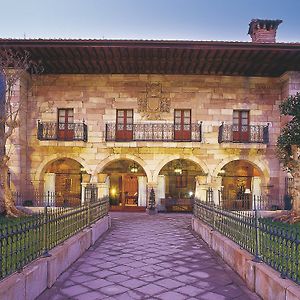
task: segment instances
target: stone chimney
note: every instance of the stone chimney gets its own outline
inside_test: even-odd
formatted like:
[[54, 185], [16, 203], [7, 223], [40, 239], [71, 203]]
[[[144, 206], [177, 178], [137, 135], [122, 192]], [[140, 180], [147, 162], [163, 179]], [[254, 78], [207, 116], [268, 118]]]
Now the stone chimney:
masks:
[[282, 22], [282, 20], [268, 20], [256, 19], [252, 19], [249, 25], [249, 29], [248, 33], [251, 37], [252, 38], [252, 42], [257, 43], [275, 43], [276, 41], [276, 32], [278, 27]]

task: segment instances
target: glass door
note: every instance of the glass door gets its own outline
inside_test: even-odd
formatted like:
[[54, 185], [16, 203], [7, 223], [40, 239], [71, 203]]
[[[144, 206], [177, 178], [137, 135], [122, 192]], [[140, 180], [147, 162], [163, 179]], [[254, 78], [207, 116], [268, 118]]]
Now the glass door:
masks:
[[133, 110], [129, 109], [124, 109], [120, 110], [117, 110], [117, 114], [116, 119], [117, 117], [116, 124], [116, 140], [121, 141], [129, 141], [133, 139]]
[[249, 126], [249, 111], [240, 111], [236, 110], [234, 111], [233, 112], [233, 130], [232, 128], [233, 134], [233, 141], [236, 142], [249, 142], [249, 131], [250, 133]]
[[187, 109], [183, 109], [179, 110], [179, 109], [174, 111], [174, 139], [183, 141], [186, 140], [190, 140], [191, 138], [191, 110]]
[[74, 138], [74, 116], [73, 109], [59, 109], [58, 112], [58, 139], [61, 140], [73, 140]]

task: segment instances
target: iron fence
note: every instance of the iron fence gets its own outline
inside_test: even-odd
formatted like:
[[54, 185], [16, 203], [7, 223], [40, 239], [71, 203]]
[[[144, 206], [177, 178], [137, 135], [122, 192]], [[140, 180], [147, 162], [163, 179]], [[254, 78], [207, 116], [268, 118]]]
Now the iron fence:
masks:
[[[162, 141], [166, 142], [177, 141], [195, 141], [202, 142], [202, 124], [196, 124], [196, 123], [185, 125], [189, 127], [185, 131], [189, 132], [184, 139], [176, 139], [175, 134], [176, 129], [174, 124], [168, 123], [147, 123], [145, 124], [133, 124], [127, 125], [126, 130], [133, 133], [130, 135], [130, 140], [135, 141]], [[105, 141], [124, 141], [125, 138], [123, 134], [121, 140], [117, 136], [117, 127], [115, 123], [107, 123], [105, 133]], [[129, 139], [125, 139], [128, 141]]]
[[230, 211], [210, 203], [203, 202], [195, 198], [194, 205], [194, 216], [198, 218], [236, 243], [241, 247], [255, 256], [255, 260], [264, 262], [279, 272], [283, 278], [288, 278], [300, 285], [300, 228], [299, 224], [283, 224], [279, 222], [272, 221], [272, 219], [260, 217], [256, 208], [254, 211]]
[[32, 206], [36, 207], [53, 206], [69, 206], [69, 204], [74, 203], [75, 203], [80, 206], [80, 194], [76, 195], [69, 195], [66, 197], [62, 193], [58, 192], [52, 192], [48, 191], [44, 193], [42, 192], [36, 191], [32, 191], [34, 192], [19, 193], [21, 192], [12, 192], [14, 201], [17, 206]]
[[52, 192], [48, 191], [46, 192], [32, 191], [28, 191], [24, 193], [17, 192], [13, 192], [12, 194], [14, 202], [17, 206], [25, 206], [42, 207], [46, 206], [65, 207], [72, 207], [81, 205], [82, 202], [95, 202], [98, 198], [98, 191], [97, 186], [92, 184], [88, 184], [83, 191], [83, 199], [80, 193], [72, 193]]
[[233, 210], [255, 210], [253, 209], [262, 210], [274, 210], [285, 209], [284, 197], [278, 197], [277, 199], [273, 199], [262, 196], [257, 196], [249, 194], [245, 194], [233, 197], [229, 193], [225, 193], [221, 191], [219, 191], [218, 205], [224, 209]]
[[276, 199], [272, 199], [268, 197], [253, 195], [244, 193], [242, 194], [237, 194], [236, 192], [228, 191], [227, 192], [222, 189], [217, 191], [218, 194], [216, 199], [214, 196], [215, 191], [210, 187], [206, 191], [206, 203], [214, 203], [214, 200], [218, 206], [224, 209], [237, 211], [241, 211], [254, 210], [254, 208], [258, 210], [270, 210], [289, 209], [290, 205], [287, 201], [284, 196], [280, 196]]
[[20, 270], [26, 265], [35, 259], [43, 255], [47, 256], [49, 250], [53, 248], [78, 232], [94, 223], [108, 214], [109, 203], [107, 197], [76, 207], [51, 207], [45, 206], [42, 211], [34, 215], [13, 220], [4, 218], [0, 219], [0, 280], [13, 273]]
[[242, 125], [241, 128], [238, 128], [238, 125], [225, 124], [223, 123], [219, 128], [218, 143], [226, 142], [249, 143], [260, 143], [269, 144], [269, 130], [268, 125]]

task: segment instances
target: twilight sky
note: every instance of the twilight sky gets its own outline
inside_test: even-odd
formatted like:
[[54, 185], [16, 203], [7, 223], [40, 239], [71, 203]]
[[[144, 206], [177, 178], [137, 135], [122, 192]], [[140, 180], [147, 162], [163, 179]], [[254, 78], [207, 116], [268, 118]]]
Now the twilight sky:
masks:
[[143, 39], [212, 40], [232, 40], [249, 41], [251, 37], [247, 36], [248, 24], [252, 18], [275, 19], [282, 19], [283, 23], [279, 27], [276, 40], [284, 42], [300, 42], [300, 0], [21, 0], [17, 1], [9, 0], [0, 0], [1, 15], [0, 20], [0, 38], [55, 38]]

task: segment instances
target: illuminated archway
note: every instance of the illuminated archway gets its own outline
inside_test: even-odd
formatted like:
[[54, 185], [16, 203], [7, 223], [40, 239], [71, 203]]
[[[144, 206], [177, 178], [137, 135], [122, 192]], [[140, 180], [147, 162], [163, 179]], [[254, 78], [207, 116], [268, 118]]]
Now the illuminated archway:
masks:
[[261, 195], [261, 186], [264, 179], [262, 170], [253, 163], [242, 159], [237, 160], [233, 160], [225, 164], [217, 175], [222, 176], [222, 196], [220, 200], [223, 207], [230, 209], [253, 209], [253, 195], [257, 200]]
[[172, 161], [180, 159], [189, 161], [194, 163], [199, 166], [203, 173], [207, 175], [209, 174], [209, 170], [205, 163], [201, 160], [194, 156], [188, 156], [174, 155], [170, 155], [159, 162], [155, 168], [155, 170], [153, 174], [153, 182], [157, 182], [159, 173], [160, 173], [162, 168], [168, 163]]
[[108, 176], [108, 181], [105, 183], [109, 185], [109, 190], [110, 202], [111, 206], [125, 208], [142, 207], [146, 207], [146, 192], [147, 178], [146, 173], [144, 169], [140, 164], [135, 161], [127, 159], [120, 159], [108, 162], [102, 169], [102, 173], [107, 174]]
[[105, 173], [104, 170], [104, 169], [109, 163], [120, 160], [130, 160], [135, 162], [141, 166], [146, 174], [147, 178], [148, 181], [152, 181], [152, 176], [151, 172], [149, 168], [143, 160], [138, 157], [134, 155], [126, 154], [114, 154], [116, 155], [111, 155], [100, 162], [97, 166], [93, 174], [93, 177], [96, 177], [98, 173]]
[[66, 158], [71, 159], [77, 162], [82, 165], [82, 166], [86, 171], [89, 175], [90, 173], [91, 175], [92, 171], [87, 164], [86, 161], [79, 156], [73, 155], [67, 154], [69, 155], [55, 154], [48, 157], [41, 163], [37, 169], [36, 174], [35, 172], [34, 180], [38, 182], [42, 182], [43, 180], [45, 171], [50, 164], [57, 160]]
[[51, 199], [44, 199], [50, 201], [52, 205], [59, 206], [75, 206], [80, 205], [81, 201], [81, 192], [82, 172], [83, 168], [81, 164], [77, 161], [73, 159], [67, 158], [60, 158], [49, 163], [45, 167], [43, 171], [44, 193]]
[[195, 195], [196, 183], [196, 177], [206, 175], [202, 168], [198, 164], [191, 160], [187, 159], [175, 159], [166, 163], [160, 170], [159, 175], [163, 176], [164, 180], [165, 188], [165, 198], [180, 199], [185, 198], [191, 198]]

